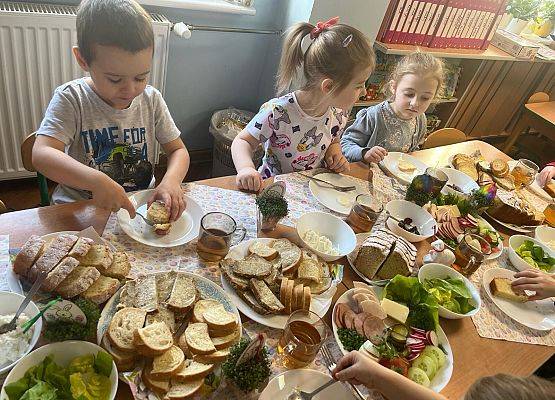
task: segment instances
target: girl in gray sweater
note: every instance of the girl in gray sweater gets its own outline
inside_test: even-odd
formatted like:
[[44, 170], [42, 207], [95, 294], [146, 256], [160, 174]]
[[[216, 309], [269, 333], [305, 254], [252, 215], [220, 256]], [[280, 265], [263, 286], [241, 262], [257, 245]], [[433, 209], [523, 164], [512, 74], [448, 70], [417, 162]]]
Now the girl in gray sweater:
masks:
[[425, 53], [417, 52], [402, 58], [395, 67], [387, 86], [390, 98], [382, 103], [359, 111], [355, 121], [346, 131], [341, 140], [342, 151], [346, 158], [351, 162], [361, 161], [378, 163], [386, 156], [388, 151], [409, 152], [416, 150], [426, 137], [426, 119], [425, 112], [443, 84], [444, 78], [442, 60]]

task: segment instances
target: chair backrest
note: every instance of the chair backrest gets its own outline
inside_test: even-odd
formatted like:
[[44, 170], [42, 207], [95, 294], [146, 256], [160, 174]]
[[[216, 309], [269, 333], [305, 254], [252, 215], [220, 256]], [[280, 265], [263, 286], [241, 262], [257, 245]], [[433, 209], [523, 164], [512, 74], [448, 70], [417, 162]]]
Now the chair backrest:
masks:
[[465, 133], [458, 129], [454, 128], [442, 128], [431, 133], [426, 139], [422, 147], [424, 149], [426, 149], [445, 145], [463, 142], [467, 140]]
[[36, 136], [34, 132], [25, 138], [20, 147], [21, 156], [24, 168], [28, 171], [34, 172], [37, 170], [33, 167], [32, 160], [32, 151]]
[[544, 102], [549, 102], [550, 100], [550, 95], [544, 92], [536, 92], [528, 99], [527, 104], [533, 103]]

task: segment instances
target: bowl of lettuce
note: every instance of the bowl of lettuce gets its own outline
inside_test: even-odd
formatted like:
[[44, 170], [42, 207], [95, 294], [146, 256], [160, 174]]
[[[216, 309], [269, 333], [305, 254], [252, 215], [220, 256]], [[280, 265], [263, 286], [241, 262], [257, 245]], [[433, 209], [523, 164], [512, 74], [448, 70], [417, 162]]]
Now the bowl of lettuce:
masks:
[[46, 345], [37, 349], [26, 356], [14, 367], [5, 380], [0, 396], [0, 400], [53, 400], [57, 399], [78, 400], [113, 400], [116, 395], [118, 383], [118, 375], [116, 366], [111, 356], [100, 347], [93, 343], [82, 341], [66, 341]]
[[435, 298], [438, 304], [439, 312], [439, 316], [449, 319], [459, 319], [471, 316], [477, 313], [481, 305], [481, 301], [478, 289], [464, 276], [452, 268], [442, 264], [430, 263], [422, 266], [419, 271], [418, 278], [427, 292]]
[[514, 235], [509, 238], [509, 260], [517, 270], [522, 271], [533, 268], [552, 274], [555, 273], [555, 253], [549, 248], [538, 240], [524, 235]]

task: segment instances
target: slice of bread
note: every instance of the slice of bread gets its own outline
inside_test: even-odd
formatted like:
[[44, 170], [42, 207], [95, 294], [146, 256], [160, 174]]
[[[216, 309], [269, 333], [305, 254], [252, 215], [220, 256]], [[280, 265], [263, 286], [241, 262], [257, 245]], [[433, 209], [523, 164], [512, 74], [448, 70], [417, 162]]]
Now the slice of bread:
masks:
[[147, 315], [146, 322], [146, 326], [158, 322], [162, 322], [166, 324], [170, 332], [174, 333], [176, 330], [176, 326], [175, 315], [173, 311], [168, 309], [165, 305], [161, 304], [158, 308], [158, 310], [153, 313]]
[[97, 304], [101, 304], [105, 302], [111, 298], [117, 291], [120, 288], [121, 284], [119, 280], [101, 275], [98, 278], [87, 290], [81, 293], [81, 296]]
[[170, 377], [179, 370], [180, 370], [185, 360], [184, 352], [177, 346], [172, 346], [162, 354], [153, 358], [152, 366], [151, 377], [155, 379], [162, 379]]
[[271, 274], [272, 270], [272, 263], [263, 258], [256, 254], [251, 254], [244, 259], [236, 261], [232, 266], [232, 270], [235, 274], [245, 278], [262, 278], [267, 276]]
[[213, 352], [209, 354], [199, 355], [194, 355], [194, 360], [206, 364], [215, 364], [220, 363], [226, 360], [230, 353], [230, 348], [224, 348], [224, 349]]
[[156, 282], [158, 297], [158, 302], [161, 303], [166, 302], [170, 296], [172, 290], [174, 285], [177, 274], [177, 271], [168, 271], [155, 274], [156, 278]]
[[112, 357], [119, 371], [128, 371], [133, 369], [136, 359], [135, 354], [131, 353], [123, 352], [119, 350], [112, 346], [108, 338], [107, 333], [102, 337], [101, 345]]
[[301, 249], [287, 239], [280, 239], [273, 241], [270, 245], [271, 247], [278, 251], [281, 259], [282, 271], [285, 274], [290, 274], [294, 273], [300, 262], [302, 256]]
[[131, 265], [125, 252], [114, 252], [113, 255], [113, 260], [111, 265], [104, 271], [102, 271], [103, 275], [118, 279], [125, 279], [129, 273], [130, 269], [131, 269]]
[[265, 259], [269, 261], [275, 259], [279, 254], [276, 249], [273, 248], [267, 245], [269, 244], [256, 240], [248, 247], [249, 254], [256, 254]]
[[46, 272], [47, 273], [51, 271], [62, 259], [66, 257], [78, 238], [77, 236], [70, 234], [59, 234], [45, 246], [41, 254], [28, 271], [27, 277], [32, 282], [34, 282], [40, 273]]
[[288, 280], [285, 292], [284, 310], [286, 314], [290, 314], [292, 311], [292, 307], [293, 293], [295, 284], [295, 280]]
[[154, 274], [148, 274], [137, 277], [135, 285], [136, 288], [135, 293], [134, 306], [142, 309], [148, 312], [152, 312], [158, 309], [158, 296], [157, 291], [156, 278]]
[[321, 281], [322, 275], [322, 269], [319, 261], [314, 259], [310, 257], [305, 257], [303, 256], [302, 260], [299, 265], [297, 269], [297, 275], [299, 279], [310, 281], [317, 283]]
[[84, 292], [100, 277], [100, 273], [95, 267], [88, 267], [78, 266], [57, 286], [56, 290], [61, 296], [68, 299], [72, 298]]
[[247, 304], [250, 307], [256, 312], [259, 314], [264, 315], [270, 314], [270, 311], [269, 311], [261, 305], [254, 295], [250, 289], [247, 289], [243, 291], [237, 291], [237, 293]]
[[127, 307], [119, 310], [115, 313], [110, 322], [107, 332], [107, 334], [111, 344], [119, 350], [124, 351], [131, 352], [135, 351], [135, 347], [133, 343], [134, 337], [134, 332], [144, 326], [146, 315], [146, 311], [136, 308]]
[[76, 258], [83, 257], [88, 253], [94, 243], [95, 242], [91, 239], [86, 237], [79, 237], [79, 238], [70, 251], [68, 255], [68, 256]]
[[204, 364], [193, 360], [187, 359], [184, 363], [180, 370], [175, 373], [172, 379], [178, 382], [188, 382], [200, 379], [205, 377], [211, 372], [212, 372], [215, 366], [214, 364]]
[[117, 307], [119, 309], [127, 307], [134, 307], [134, 303], [136, 292], [136, 287], [135, 289], [136, 282], [133, 280], [126, 282], [120, 292], [120, 298], [119, 303]]
[[515, 292], [511, 284], [511, 280], [504, 278], [494, 278], [490, 283], [490, 290], [493, 295], [499, 297], [512, 301], [517, 302], [527, 302], [527, 296], [523, 293], [519, 293]]
[[200, 300], [195, 303], [193, 311], [193, 318], [195, 322], [207, 322], [204, 320], [203, 313], [206, 311], [211, 308], [221, 306], [221, 305], [218, 301], [210, 299], [206, 299], [204, 300]]
[[251, 290], [258, 301], [262, 306], [272, 313], [278, 313], [283, 312], [284, 306], [268, 287], [264, 281], [252, 278], [249, 282]]
[[174, 342], [172, 334], [167, 325], [163, 322], [157, 322], [142, 328], [140, 328], [134, 331], [134, 336], [133, 343], [140, 353], [147, 356], [160, 355], [170, 349]]
[[231, 346], [233, 344], [239, 339], [240, 334], [239, 327], [237, 327], [233, 332], [225, 336], [219, 337], [211, 337], [212, 342], [217, 350], [221, 350]]
[[78, 258], [78, 259], [82, 265], [92, 266], [97, 268], [101, 270], [101, 271], [105, 271], [109, 268], [113, 261], [113, 255], [111, 249], [106, 245], [99, 244], [95, 244], [91, 246], [89, 251], [83, 256]]
[[155, 379], [151, 376], [152, 366], [149, 362], [143, 369], [141, 375], [142, 381], [148, 389], [160, 395], [163, 395], [170, 390], [170, 378], [162, 379]]
[[187, 327], [184, 333], [186, 339], [186, 343], [188, 348], [192, 353], [197, 354], [208, 354], [217, 351], [211, 340], [208, 331], [208, 325], [205, 323], [190, 323]]
[[280, 285], [280, 294], [279, 298], [283, 305], [284, 304], [285, 306], [286, 289], [287, 291], [287, 284], [289, 280], [287, 277], [282, 277]]
[[303, 289], [303, 309], [307, 311], [311, 310], [310, 309], [311, 301], [312, 297], [310, 288], [305, 286]]
[[193, 279], [188, 277], [184, 274], [177, 274], [170, 296], [166, 303], [168, 307], [176, 311], [183, 312], [187, 311], [190, 307], [194, 305], [197, 299], [198, 293]]
[[20, 251], [16, 256], [13, 263], [13, 269], [16, 274], [26, 277], [30, 269], [41, 254], [46, 242], [40, 237], [36, 235], [31, 235], [22, 247]]
[[48, 274], [46, 278], [41, 287], [41, 291], [48, 292], [54, 291], [63, 280], [68, 277], [71, 272], [80, 264], [75, 258], [71, 257], [66, 257], [55, 267]]
[[228, 259], [224, 259], [220, 261], [220, 268], [221, 272], [234, 289], [239, 291], [243, 290], [243, 291], [248, 289], [248, 279], [241, 277], [237, 275], [233, 272], [233, 266], [237, 260]]
[[156, 224], [165, 224], [169, 223], [170, 217], [169, 211], [163, 202], [158, 201], [154, 201], [148, 209], [146, 216], [148, 220]]
[[302, 309], [303, 307], [304, 288], [302, 284], [296, 284], [293, 291], [292, 307], [292, 311], [296, 311]]
[[204, 378], [200, 378], [185, 382], [180, 382], [176, 380], [172, 379], [171, 381], [170, 390], [166, 393], [165, 400], [184, 400], [190, 398], [198, 392], [204, 383]]
[[205, 310], [202, 315], [204, 320], [208, 326], [211, 331], [222, 331], [229, 332], [235, 329], [238, 323], [237, 318], [235, 314], [227, 311], [222, 304], [218, 304]]

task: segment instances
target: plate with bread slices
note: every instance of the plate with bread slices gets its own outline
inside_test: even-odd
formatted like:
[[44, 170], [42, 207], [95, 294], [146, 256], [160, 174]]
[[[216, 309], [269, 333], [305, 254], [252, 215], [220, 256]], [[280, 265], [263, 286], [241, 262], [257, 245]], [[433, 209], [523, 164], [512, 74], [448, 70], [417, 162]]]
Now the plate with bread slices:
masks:
[[555, 310], [553, 306], [553, 300], [548, 298], [543, 300], [528, 301], [527, 293], [518, 293], [513, 290], [511, 283], [514, 279], [515, 272], [507, 269], [499, 268], [493, 268], [485, 271], [482, 280], [484, 290], [488, 296], [499, 309], [513, 320], [532, 329], [544, 331], [549, 331], [555, 328]]
[[383, 168], [400, 182], [405, 185], [409, 185], [416, 176], [424, 173], [428, 167], [427, 165], [418, 159], [410, 155], [399, 152], [388, 152], [388, 155], [378, 164]]
[[448, 339], [439, 324], [435, 331], [427, 331], [407, 326], [406, 319], [409, 311], [408, 307], [388, 299], [382, 300], [384, 288], [353, 281], [354, 288], [343, 293], [335, 303], [332, 315], [332, 328], [335, 339], [343, 355], [355, 349], [387, 367], [395, 370], [412, 380], [437, 392], [441, 391], [449, 383], [453, 370], [453, 355]]
[[110, 300], [103, 309], [97, 328], [97, 340], [113, 357], [119, 371], [140, 371], [141, 382], [151, 391], [171, 399], [178, 399], [194, 395], [205, 385], [205, 378], [214, 371], [219, 369], [219, 365], [227, 359], [231, 346], [241, 339], [242, 327], [239, 312], [226, 293], [215, 283], [201, 276], [186, 272], [168, 271], [139, 276], [127, 282]]
[[127, 211], [121, 208], [117, 213], [118, 221], [122, 229], [128, 236], [141, 243], [155, 247], [173, 247], [185, 244], [196, 238], [198, 235], [200, 227], [200, 221], [204, 213], [201, 207], [193, 198], [183, 195], [186, 203], [186, 209], [176, 221], [170, 222], [170, 216], [169, 211], [163, 203], [159, 201], [154, 201], [149, 208], [148, 203], [154, 189], [137, 192], [128, 197], [138, 213], [139, 213], [154, 225], [149, 225], [139, 216], [131, 219]]
[[309, 251], [303, 249], [286, 239], [257, 238], [243, 242], [231, 248], [226, 258], [220, 261], [221, 279], [223, 288], [242, 313], [257, 322], [273, 328], [284, 329], [289, 315], [294, 311], [302, 309], [311, 310], [321, 317], [325, 315], [331, 304], [338, 280], [333, 278], [335, 273], [328, 264]]
[[25, 243], [15, 257], [12, 268], [8, 271], [7, 281], [11, 290], [18, 293], [26, 292], [42, 272], [47, 274], [41, 288], [41, 292], [50, 294], [55, 293], [67, 299], [79, 296], [98, 304], [104, 303], [115, 294], [121, 285], [120, 280], [125, 279], [131, 267], [126, 252], [117, 252], [113, 245], [100, 238], [92, 227], [80, 232], [73, 231], [57, 232], [42, 236], [32, 235]]

